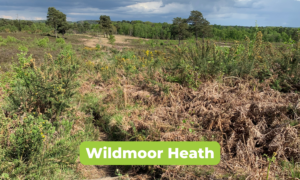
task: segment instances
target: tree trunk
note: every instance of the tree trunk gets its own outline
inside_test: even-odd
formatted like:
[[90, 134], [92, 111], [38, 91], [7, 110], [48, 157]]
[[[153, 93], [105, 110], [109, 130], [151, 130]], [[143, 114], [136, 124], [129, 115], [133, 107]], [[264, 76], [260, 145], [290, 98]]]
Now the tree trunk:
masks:
[[19, 19], [19, 31], [23, 30], [21, 28], [21, 24]]
[[55, 28], [55, 35], [57, 39], [57, 30]]
[[178, 38], [179, 40], [179, 46], [180, 44], [180, 37]]

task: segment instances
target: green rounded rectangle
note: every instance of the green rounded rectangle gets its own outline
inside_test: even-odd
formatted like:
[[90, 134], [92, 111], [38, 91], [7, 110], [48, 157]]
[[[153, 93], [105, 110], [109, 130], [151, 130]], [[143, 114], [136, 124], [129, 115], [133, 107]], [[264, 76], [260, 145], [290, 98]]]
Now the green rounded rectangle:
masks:
[[220, 160], [220, 146], [218, 142], [213, 142], [203, 141], [199, 142], [195, 141], [177, 142], [128, 142], [124, 141], [120, 142], [114, 142], [99, 141], [95, 142], [83, 142], [80, 146], [80, 160], [82, 164], [87, 165], [215, 165], [219, 164]]

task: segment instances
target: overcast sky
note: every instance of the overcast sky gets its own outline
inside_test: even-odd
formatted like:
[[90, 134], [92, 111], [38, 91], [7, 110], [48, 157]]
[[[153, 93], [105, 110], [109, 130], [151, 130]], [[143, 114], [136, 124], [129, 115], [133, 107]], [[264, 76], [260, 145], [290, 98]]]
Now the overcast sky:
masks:
[[67, 21], [90, 20], [98, 20], [101, 15], [109, 15], [113, 21], [124, 20], [138, 20], [156, 22], [165, 22], [172, 23], [172, 18], [177, 17], [188, 18], [190, 11], [195, 10], [202, 12], [204, 16], [211, 24], [228, 25], [255, 26], [256, 19], [259, 26], [277, 26], [300, 27], [300, 0], [53, 0], [49, 1], [39, 0], [0, 0], [0, 18], [16, 19], [18, 14], [19, 19], [37, 20], [46, 19], [48, 7], [54, 7], [67, 15]]

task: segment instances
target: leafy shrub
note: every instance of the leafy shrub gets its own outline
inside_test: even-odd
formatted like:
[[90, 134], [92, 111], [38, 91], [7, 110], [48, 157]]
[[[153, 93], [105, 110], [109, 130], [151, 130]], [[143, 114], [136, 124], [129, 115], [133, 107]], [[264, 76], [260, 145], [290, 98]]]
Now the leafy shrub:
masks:
[[116, 40], [114, 35], [110, 35], [109, 38], [110, 45], [111, 43], [113, 46]]
[[[73, 130], [73, 121], [78, 119], [74, 114], [73, 110], [65, 111], [69, 106], [71, 98], [75, 95], [77, 86], [76, 75], [79, 66], [77, 61], [71, 57], [73, 56], [72, 46], [66, 45], [60, 53], [58, 58], [54, 60], [51, 54], [46, 54], [44, 63], [40, 67], [36, 67], [31, 55], [27, 57], [27, 48], [23, 46], [18, 48], [22, 53], [18, 54], [19, 62], [15, 67], [10, 79], [10, 86], [4, 88], [7, 94], [5, 107], [3, 107], [7, 114], [0, 112], [0, 130], [1, 134], [0, 139], [0, 175], [6, 178], [16, 179], [19, 177], [26, 179], [42, 179], [49, 178], [49, 173], [58, 177], [53, 179], [62, 179], [62, 173], [65, 173], [67, 169], [74, 173], [74, 166], [79, 155], [78, 148], [79, 144], [85, 140], [94, 140], [96, 136], [91, 133], [93, 126], [91, 118], [86, 118], [83, 124], [84, 129], [75, 131]], [[64, 118], [57, 118], [62, 114], [63, 112]], [[64, 168], [63, 172], [59, 171]]]
[[100, 63], [95, 64], [95, 66], [94, 67], [97, 73], [99, 72], [100, 73], [103, 80], [105, 81], [110, 79], [111, 78], [116, 74], [116, 70], [115, 66], [107, 63], [98, 62]]
[[91, 113], [93, 116], [95, 120], [99, 120], [100, 118], [101, 109], [100, 105], [99, 101], [100, 103], [100, 98], [94, 94], [86, 94], [84, 98], [83, 97], [83, 102], [82, 111], [86, 112], [87, 113]]
[[57, 38], [56, 41], [56, 43], [61, 44], [65, 44], [65, 40], [62, 38]]
[[8, 112], [20, 114], [22, 112], [34, 112], [37, 114], [41, 113], [46, 117], [53, 120], [61, 114], [69, 105], [70, 100], [74, 94], [78, 83], [75, 81], [77, 72], [79, 67], [77, 62], [73, 57], [73, 51], [71, 51], [68, 46], [62, 50], [57, 60], [53, 60], [51, 54], [47, 54], [45, 57], [45, 61], [40, 68], [36, 68], [34, 59], [30, 56], [26, 58], [27, 51], [23, 51], [18, 55], [19, 59], [19, 65], [15, 67], [15, 74], [16, 74], [11, 83], [7, 98], [8, 102]]
[[47, 37], [44, 38], [39, 40], [38, 42], [38, 46], [41, 47], [47, 47], [47, 43], [49, 42], [49, 38]]
[[[16, 118], [16, 116], [12, 119], [8, 118], [1, 122], [2, 126], [12, 120], [19, 121], [21, 122], [13, 126], [14, 132], [5, 132], [7, 138], [3, 140], [10, 144], [6, 149], [6, 153], [5, 157], [10, 161], [17, 158], [22, 157], [25, 162], [29, 160], [33, 154], [38, 152], [43, 143], [43, 139], [48, 135], [51, 137], [55, 131], [55, 128], [53, 128], [51, 123], [42, 119], [41, 117], [35, 118], [31, 115], [27, 116], [24, 116], [19, 119]], [[7, 120], [7, 122], [4, 121]]]
[[40, 116], [36, 118], [34, 114], [23, 115], [20, 119], [17, 115], [10, 118], [3, 117], [2, 112], [0, 115], [1, 120], [0, 125], [1, 136], [0, 137], [0, 171], [2, 175], [5, 173], [7, 177], [14, 179], [21, 176], [25, 179], [43, 179], [47, 177], [49, 178], [49, 173], [53, 175], [59, 173], [58, 169], [71, 169], [75, 163], [78, 156], [77, 148], [86, 136], [82, 131], [72, 134], [71, 133], [73, 123], [66, 120], [63, 120], [55, 126], [51, 123]]
[[0, 46], [6, 46], [7, 45], [6, 42], [0, 42]]
[[100, 45], [98, 44], [96, 44], [96, 49], [99, 50], [100, 50]]
[[5, 40], [7, 43], [12, 42], [17, 42], [17, 39], [15, 37], [7, 36], [6, 40]]
[[28, 52], [28, 48], [25, 46], [19, 46], [19, 48], [18, 49], [22, 52]]

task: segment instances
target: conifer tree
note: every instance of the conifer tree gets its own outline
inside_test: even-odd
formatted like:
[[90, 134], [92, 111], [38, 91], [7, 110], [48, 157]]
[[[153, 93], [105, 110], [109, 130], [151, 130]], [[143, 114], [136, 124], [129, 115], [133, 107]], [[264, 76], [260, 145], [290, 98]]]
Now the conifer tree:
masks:
[[210, 25], [209, 21], [206, 20], [203, 16], [201, 12], [194, 10], [195, 11], [191, 11], [191, 13], [188, 19], [188, 23], [191, 23], [191, 31], [195, 34], [196, 42], [199, 35], [201, 32], [203, 39], [204, 37], [204, 35], [209, 33], [210, 29]]
[[182, 40], [184, 36], [188, 34], [188, 28], [187, 19], [183, 19], [179, 17], [177, 17], [173, 19], [173, 30], [178, 36], [179, 44], [180, 46], [180, 40]]
[[103, 15], [102, 16], [101, 14], [99, 23], [104, 31], [104, 36], [105, 38], [107, 34], [111, 34], [112, 32], [112, 23], [109, 16]]
[[54, 28], [55, 34], [57, 39], [57, 31], [65, 32], [66, 28], [67, 28], [66, 23], [67, 23], [66, 19], [66, 15], [61, 12], [53, 7], [49, 7], [48, 10], [47, 19], [46, 24]]
[[90, 23], [86, 21], [85, 20], [83, 24], [84, 30], [85, 32], [89, 30], [90, 28]]

